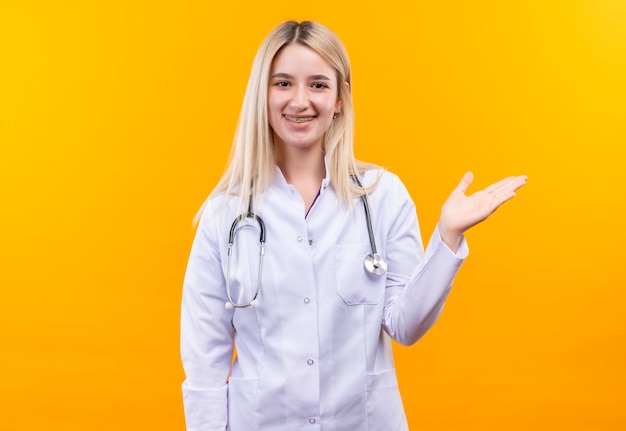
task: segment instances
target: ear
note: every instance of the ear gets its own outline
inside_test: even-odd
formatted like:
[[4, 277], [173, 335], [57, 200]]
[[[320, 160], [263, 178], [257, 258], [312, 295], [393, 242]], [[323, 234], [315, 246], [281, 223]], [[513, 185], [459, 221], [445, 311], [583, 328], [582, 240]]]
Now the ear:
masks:
[[334, 111], [335, 114], [339, 114], [341, 112], [342, 102], [340, 97], [337, 97], [337, 98]]
[[[336, 114], [340, 112], [342, 107], [342, 102], [340, 97], [338, 95], [337, 98], [335, 108], [335, 112]], [[348, 82], [344, 82], [344, 85], [346, 88], [348, 94], [350, 91], [350, 85]]]

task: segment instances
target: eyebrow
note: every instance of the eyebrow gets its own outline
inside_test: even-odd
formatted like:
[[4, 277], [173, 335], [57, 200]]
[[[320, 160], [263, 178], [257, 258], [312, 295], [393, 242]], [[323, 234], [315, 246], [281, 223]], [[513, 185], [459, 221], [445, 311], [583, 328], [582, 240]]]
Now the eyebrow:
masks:
[[[321, 80], [332, 81], [330, 80], [332, 79], [325, 75], [321, 74], [310, 75], [309, 79], [316, 80]], [[295, 78], [291, 75], [286, 73], [277, 73], [271, 76], [272, 79], [279, 78], [291, 79]]]

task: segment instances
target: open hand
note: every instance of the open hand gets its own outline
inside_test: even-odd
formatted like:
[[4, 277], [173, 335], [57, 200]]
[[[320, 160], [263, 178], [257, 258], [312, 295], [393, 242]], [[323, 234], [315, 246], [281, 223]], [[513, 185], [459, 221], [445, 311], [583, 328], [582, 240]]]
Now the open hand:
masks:
[[528, 179], [525, 175], [508, 177], [501, 180], [480, 191], [474, 193], [468, 196], [465, 193], [473, 180], [472, 172], [467, 172], [443, 205], [439, 222], [439, 229], [442, 240], [454, 251], [458, 248], [463, 232], [486, 219], [502, 204], [515, 196], [515, 191], [524, 185]]

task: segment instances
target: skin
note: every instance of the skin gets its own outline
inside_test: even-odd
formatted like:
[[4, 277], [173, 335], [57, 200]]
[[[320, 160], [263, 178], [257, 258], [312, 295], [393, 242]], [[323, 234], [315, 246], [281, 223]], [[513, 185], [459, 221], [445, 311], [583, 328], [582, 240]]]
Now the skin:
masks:
[[325, 175], [323, 144], [324, 135], [333, 121], [333, 116], [341, 110], [341, 102], [338, 97], [338, 84], [335, 71], [324, 59], [311, 49], [298, 44], [285, 46], [274, 58], [270, 74], [268, 101], [269, 121], [273, 131], [278, 166], [289, 183], [293, 184], [305, 201], [305, 210], [308, 211], [316, 196], [321, 182]]
[[450, 195], [442, 207], [440, 218], [438, 224], [442, 240], [453, 252], [457, 252], [463, 234], [466, 230], [488, 218], [491, 214], [505, 202], [516, 196], [515, 192], [526, 183], [527, 179], [526, 175], [507, 177], [487, 187], [468, 196], [466, 192], [473, 180], [472, 172], [467, 172]]
[[[285, 46], [276, 56], [271, 67], [268, 95], [269, 121], [273, 131], [278, 165], [289, 183], [294, 185], [304, 200], [306, 212], [313, 203], [325, 173], [323, 147], [324, 135], [333, 121], [333, 115], [341, 111], [341, 102], [338, 97], [338, 84], [335, 71], [324, 59], [311, 49], [298, 44]], [[508, 177], [470, 195], [465, 194], [473, 180], [473, 173], [467, 172], [445, 202], [442, 208], [438, 226], [442, 241], [454, 252], [458, 250], [464, 231], [485, 220], [504, 203], [514, 197], [516, 191], [527, 182], [526, 175]]]

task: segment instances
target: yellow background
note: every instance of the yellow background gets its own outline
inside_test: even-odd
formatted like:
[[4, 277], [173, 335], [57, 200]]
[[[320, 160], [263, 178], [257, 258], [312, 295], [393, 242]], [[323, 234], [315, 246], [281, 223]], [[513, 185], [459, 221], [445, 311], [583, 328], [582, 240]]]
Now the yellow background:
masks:
[[180, 388], [183, 376], [178, 354], [178, 326], [181, 285], [193, 232], [191, 218], [222, 172], [253, 56], [266, 32], [285, 19], [315, 19], [327, 25], [343, 38], [353, 61], [358, 157], [383, 165], [401, 176], [415, 199], [425, 238], [433, 230], [441, 203], [467, 169], [476, 173], [474, 190], [507, 175], [526, 173], [531, 178], [518, 197], [468, 234], [471, 252], [439, 322], [416, 346], [395, 348], [400, 382], [412, 430], [614, 430], [626, 428], [626, 276], [624, 272], [626, 181], [626, 3], [622, 0], [435, 1], [271, 2], [26, 0], [1, 2], [0, 11], [0, 89], [0, 430], [183, 430]]

